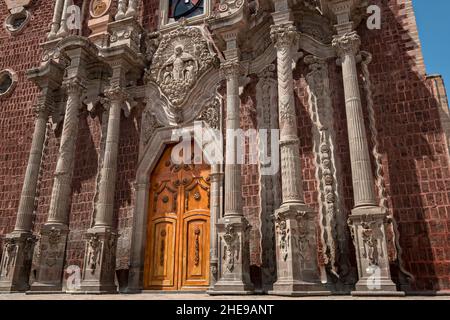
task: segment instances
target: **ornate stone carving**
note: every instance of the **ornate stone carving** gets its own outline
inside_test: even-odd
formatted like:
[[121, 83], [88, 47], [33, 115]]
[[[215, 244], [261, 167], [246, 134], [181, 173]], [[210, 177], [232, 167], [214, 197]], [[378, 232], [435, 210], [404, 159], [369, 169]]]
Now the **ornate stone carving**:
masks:
[[244, 1], [242, 0], [220, 0], [217, 10], [219, 14], [225, 14], [223, 13], [230, 14], [236, 11], [241, 8], [244, 3]]
[[336, 36], [333, 38], [332, 45], [335, 49], [340, 57], [347, 54], [351, 54], [356, 55], [359, 50], [359, 49], [361, 42], [360, 38], [357, 32], [353, 31], [340, 36]]
[[144, 145], [147, 145], [150, 139], [153, 135], [156, 129], [161, 127], [163, 126], [159, 123], [154, 114], [149, 108], [146, 108], [143, 113], [142, 132], [143, 141]]
[[312, 254], [310, 249], [311, 241], [315, 239], [315, 235], [310, 233], [310, 229], [308, 225], [308, 221], [304, 213], [299, 213], [297, 216], [297, 233], [294, 237], [292, 242], [298, 246], [298, 253], [301, 263], [304, 263], [314, 258]]
[[153, 62], [147, 78], [156, 83], [160, 88], [162, 92], [175, 106], [179, 106], [184, 102], [190, 91], [198, 80], [217, 62], [216, 54], [211, 50], [200, 29], [196, 27], [181, 27], [163, 36], [159, 46], [153, 57]]
[[273, 42], [277, 49], [287, 48], [291, 48], [295, 46], [295, 42], [296, 42], [298, 38], [298, 34], [295, 26], [291, 23], [285, 23], [287, 24], [272, 25], [271, 27], [270, 36]]
[[0, 269], [2, 272], [0, 276], [2, 278], [8, 277], [11, 269], [14, 264], [14, 260], [15, 260], [18, 247], [14, 239], [10, 239], [6, 238], [5, 241], [2, 259]]
[[217, 98], [213, 98], [209, 103], [205, 104], [205, 105], [201, 113], [197, 119], [203, 121], [208, 124], [209, 127], [213, 129], [219, 129], [220, 127], [220, 120], [221, 122], [220, 113], [220, 109], [221, 103], [219, 99]]
[[282, 260], [286, 261], [289, 255], [290, 235], [290, 230], [287, 228], [285, 220], [279, 220], [281, 221], [277, 221], [277, 227], [279, 235], [279, 243], [280, 251], [282, 255]]
[[91, 234], [89, 235], [88, 244], [87, 261], [92, 274], [94, 274], [97, 266], [99, 262], [100, 252], [101, 246], [100, 248], [101, 242], [100, 244], [99, 238], [97, 234]]
[[379, 262], [379, 258], [384, 256], [383, 248], [379, 246], [379, 240], [383, 239], [383, 234], [377, 222], [364, 222], [361, 224], [362, 230], [362, 239], [364, 244], [364, 248], [363, 257], [369, 260], [369, 264], [372, 266], [378, 266]]
[[240, 245], [239, 236], [234, 229], [234, 227], [231, 223], [225, 226], [225, 234], [223, 235], [223, 239], [225, 243], [224, 252], [224, 257], [223, 257], [225, 269], [230, 273], [232, 273], [235, 265], [235, 261], [239, 259], [239, 247]]

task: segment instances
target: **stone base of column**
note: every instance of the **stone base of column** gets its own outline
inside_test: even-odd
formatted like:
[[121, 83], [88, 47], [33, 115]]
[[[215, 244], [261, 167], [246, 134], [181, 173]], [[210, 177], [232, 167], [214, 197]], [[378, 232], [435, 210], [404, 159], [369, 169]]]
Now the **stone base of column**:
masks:
[[39, 267], [36, 280], [32, 285], [30, 289], [27, 293], [61, 293], [62, 289], [62, 282], [64, 270], [64, 262], [67, 237], [69, 231], [67, 226], [63, 224], [46, 223], [42, 228], [40, 235], [40, 239], [39, 248], [40, 252], [39, 261]]
[[26, 232], [14, 231], [6, 236], [0, 266], [0, 293], [8, 293], [23, 292], [29, 290], [29, 277], [31, 269], [32, 259], [34, 247], [37, 238], [30, 232]]
[[387, 215], [384, 209], [380, 207], [373, 206], [371, 207], [360, 207], [353, 209], [349, 221], [356, 252], [359, 280], [351, 294], [355, 296], [404, 296], [405, 293], [397, 290], [396, 284], [392, 281], [389, 266], [389, 261], [385, 230], [385, 226]]
[[81, 288], [80, 291], [74, 293], [90, 293], [95, 294], [114, 293], [118, 293], [115, 281], [116, 249], [117, 237], [117, 233], [110, 228], [98, 227], [93, 228], [88, 230], [86, 234], [86, 242], [85, 257], [83, 267]]
[[288, 204], [283, 206], [275, 212], [277, 272], [278, 279], [273, 286], [273, 290], [269, 294], [285, 296], [313, 296], [330, 295], [331, 293], [326, 284], [321, 283], [317, 259], [317, 248], [315, 214], [311, 209], [304, 204]]
[[219, 245], [222, 261], [218, 270], [218, 280], [207, 293], [211, 295], [247, 295], [254, 293], [254, 287], [250, 279], [250, 270], [249, 266], [250, 262], [249, 245], [249, 230], [250, 226], [245, 218], [241, 216], [229, 216], [221, 219], [217, 225], [220, 244]]

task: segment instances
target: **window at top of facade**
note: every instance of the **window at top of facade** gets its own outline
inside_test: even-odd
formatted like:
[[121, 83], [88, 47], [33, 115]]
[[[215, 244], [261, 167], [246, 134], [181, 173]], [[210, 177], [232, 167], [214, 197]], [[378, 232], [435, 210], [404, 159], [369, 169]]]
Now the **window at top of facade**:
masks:
[[209, 12], [209, 0], [161, 0], [162, 4], [162, 20], [161, 27], [169, 26], [177, 24], [181, 19], [185, 19], [189, 22], [200, 20]]

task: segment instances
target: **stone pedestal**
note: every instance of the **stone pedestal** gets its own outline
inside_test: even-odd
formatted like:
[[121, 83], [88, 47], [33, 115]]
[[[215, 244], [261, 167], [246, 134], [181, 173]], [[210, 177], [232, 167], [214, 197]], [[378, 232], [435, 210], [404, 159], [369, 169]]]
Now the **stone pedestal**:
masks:
[[14, 231], [6, 236], [0, 267], [0, 292], [10, 293], [13, 292], [22, 292], [29, 289], [29, 275], [31, 267], [33, 252], [36, 239], [32, 233], [26, 232]]
[[359, 280], [356, 285], [352, 295], [357, 296], [405, 296], [404, 292], [397, 291], [396, 285], [391, 279], [388, 252], [386, 241], [385, 226], [387, 215], [384, 209], [380, 207], [360, 207], [352, 210], [352, 214], [349, 218], [349, 225], [350, 225], [355, 246], [357, 259]]
[[252, 294], [254, 289], [253, 285], [250, 279], [249, 270], [250, 253], [249, 250], [249, 231], [250, 227], [246, 219], [242, 216], [226, 216], [220, 220], [217, 226], [218, 230], [219, 239], [220, 257], [221, 261], [219, 264], [219, 281], [216, 282], [213, 289], [207, 292], [212, 295], [243, 295]]
[[331, 294], [326, 285], [321, 283], [317, 259], [317, 243], [315, 227], [315, 213], [304, 204], [297, 205], [284, 205], [275, 212], [276, 232], [277, 281], [273, 284], [273, 290], [269, 294], [288, 296], [310, 296], [327, 295]]
[[55, 223], [47, 223], [42, 228], [39, 249], [40, 253], [39, 260], [39, 268], [37, 277], [37, 281], [33, 283], [30, 289], [29, 293], [61, 293], [65, 253], [67, 236], [69, 231], [67, 225]]
[[115, 284], [115, 255], [117, 240], [117, 233], [110, 228], [95, 227], [88, 230], [86, 234], [86, 244], [84, 264], [82, 279], [81, 292], [86, 293], [94, 293], [98, 294], [107, 293], [117, 293], [117, 287]]

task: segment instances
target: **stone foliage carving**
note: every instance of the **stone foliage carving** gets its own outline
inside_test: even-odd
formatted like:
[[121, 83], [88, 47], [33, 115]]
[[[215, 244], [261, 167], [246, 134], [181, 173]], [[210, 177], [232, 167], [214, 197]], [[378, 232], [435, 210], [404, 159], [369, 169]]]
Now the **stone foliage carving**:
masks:
[[223, 235], [223, 239], [225, 243], [224, 250], [224, 255], [223, 257], [225, 269], [226, 272], [232, 273], [235, 267], [235, 262], [239, 260], [240, 244], [240, 238], [234, 228], [233, 224], [229, 224], [225, 226], [225, 234]]
[[347, 54], [351, 54], [356, 55], [359, 50], [360, 44], [361, 44], [361, 40], [359, 36], [356, 31], [354, 31], [345, 34], [341, 36], [335, 36], [332, 42], [332, 46], [334, 47], [340, 57]]
[[142, 124], [142, 140], [145, 146], [146, 145], [147, 145], [154, 133], [156, 129], [157, 129], [163, 126], [157, 121], [156, 117], [152, 111], [147, 107], [144, 111], [142, 117], [143, 117]]
[[369, 264], [372, 266], [379, 266], [379, 258], [382, 258], [384, 255], [383, 249], [380, 245], [383, 238], [383, 234], [380, 227], [379, 222], [372, 221], [370, 222], [362, 222], [361, 226], [362, 228], [361, 234], [364, 245], [363, 257], [369, 260]]
[[0, 269], [2, 272], [0, 276], [1, 278], [5, 278], [8, 277], [11, 269], [14, 264], [17, 255], [16, 255], [18, 247], [19, 246], [15, 243], [14, 239], [10, 239], [6, 238], [5, 241], [2, 259]]
[[95, 271], [99, 262], [100, 246], [101, 245], [97, 234], [91, 234], [88, 240], [88, 245], [87, 258], [88, 266], [91, 271], [92, 275]]
[[219, 129], [220, 127], [221, 117], [220, 119], [221, 112], [220, 108], [221, 106], [221, 102], [219, 98], [215, 97], [209, 103], [205, 104], [205, 105], [199, 116], [197, 120], [203, 121], [208, 124], [209, 127], [213, 129]]
[[333, 113], [328, 72], [328, 65], [325, 61], [314, 56], [307, 56], [304, 60], [311, 70], [306, 77], [308, 85], [310, 115], [314, 126], [312, 127], [314, 143], [314, 152], [316, 163], [316, 179], [319, 189], [319, 219], [321, 223], [321, 240], [325, 248], [323, 258], [330, 271], [344, 281], [353, 281], [350, 277], [351, 265], [349, 258], [350, 254], [348, 246], [349, 234], [346, 221], [343, 215], [343, 210], [339, 195], [342, 194], [342, 186], [339, 182], [340, 178], [340, 169], [339, 158], [335, 155], [336, 136], [333, 124]]
[[181, 27], [163, 36], [158, 48], [153, 57], [153, 61], [146, 78], [156, 83], [160, 88], [162, 92], [174, 106], [180, 106], [186, 99], [190, 91], [201, 77], [205, 73], [216, 64], [217, 60], [216, 54], [211, 50], [200, 29], [196, 27]]
[[290, 235], [290, 231], [287, 227], [285, 219], [277, 222], [277, 231], [279, 234], [279, 247], [282, 258], [285, 261], [287, 261], [289, 255]]

